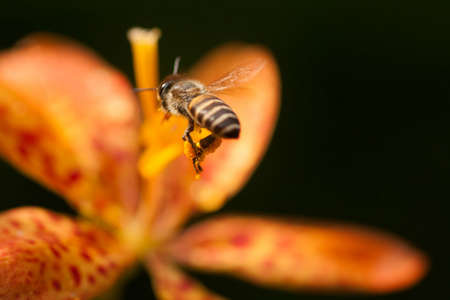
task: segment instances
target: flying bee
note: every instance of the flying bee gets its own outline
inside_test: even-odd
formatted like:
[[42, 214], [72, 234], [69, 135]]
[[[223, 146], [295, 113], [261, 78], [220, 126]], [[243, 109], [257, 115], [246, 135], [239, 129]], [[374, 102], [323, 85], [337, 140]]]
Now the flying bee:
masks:
[[[166, 116], [180, 116], [188, 119], [188, 126], [183, 135], [182, 139], [189, 142], [196, 154], [193, 160], [194, 167], [197, 173], [203, 172], [200, 163], [202, 156], [203, 150], [213, 143], [218, 137], [229, 139], [237, 139], [240, 134], [240, 123], [238, 118], [234, 111], [222, 100], [213, 94], [226, 91], [232, 88], [238, 87], [243, 83], [248, 81], [260, 71], [264, 65], [264, 61], [260, 60], [256, 60], [240, 65], [227, 73], [219, 79], [207, 85], [178, 73], [178, 69], [180, 58], [179, 56], [175, 61], [173, 74], [166, 76], [157, 88], [151, 88], [133, 89], [136, 92], [151, 90], [155, 90], [162, 109]], [[196, 127], [205, 128], [212, 134], [204, 138], [197, 144], [192, 140], [191, 133]]]

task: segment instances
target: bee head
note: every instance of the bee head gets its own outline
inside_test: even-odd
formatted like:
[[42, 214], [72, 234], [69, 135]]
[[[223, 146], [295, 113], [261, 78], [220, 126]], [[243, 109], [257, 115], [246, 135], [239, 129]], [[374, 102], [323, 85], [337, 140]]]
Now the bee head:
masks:
[[170, 75], [165, 78], [162, 81], [157, 90], [158, 90], [158, 95], [160, 99], [160, 100], [164, 100], [164, 99], [167, 95], [167, 94], [171, 89], [174, 85], [176, 83], [181, 80], [181, 76], [179, 75]]

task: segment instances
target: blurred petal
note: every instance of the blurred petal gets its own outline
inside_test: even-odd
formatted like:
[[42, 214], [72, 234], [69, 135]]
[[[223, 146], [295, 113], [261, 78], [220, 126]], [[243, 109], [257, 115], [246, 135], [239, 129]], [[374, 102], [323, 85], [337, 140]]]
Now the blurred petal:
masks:
[[16, 300], [29, 299], [45, 300], [50, 299], [89, 299], [109, 287], [123, 270], [135, 259], [130, 250], [117, 241], [111, 234], [87, 222], [73, 220], [65, 216], [60, 215], [38, 208], [28, 207], [8, 211], [0, 215], [0, 299], [5, 300], [12, 299]]
[[179, 269], [170, 261], [161, 255], [153, 253], [148, 256], [147, 262], [147, 266], [151, 274], [156, 295], [162, 300], [224, 300], [225, 298], [216, 295], [208, 290], [198, 282]]
[[176, 260], [188, 266], [208, 271], [229, 273], [261, 285], [290, 289], [298, 289], [365, 292], [387, 292], [408, 287], [417, 282], [424, 274], [427, 268], [426, 258], [419, 252], [398, 239], [378, 232], [340, 224], [303, 222], [305, 223], [294, 222], [290, 223], [277, 220], [254, 217], [229, 216], [207, 221], [193, 227], [176, 239], [168, 249]]
[[138, 108], [129, 84], [123, 76], [87, 49], [73, 42], [57, 37], [41, 34], [28, 37], [20, 42], [17, 48], [0, 54], [0, 153], [22, 171], [63, 196], [84, 215], [95, 216], [114, 224], [124, 219], [122, 214], [134, 212], [136, 204], [138, 189], [138, 178], [136, 168], [138, 153]]
[[191, 188], [192, 195], [198, 206], [202, 209], [210, 211], [216, 210], [222, 206], [225, 200], [231, 197], [243, 187], [260, 161], [265, 152], [275, 127], [280, 104], [280, 81], [277, 64], [272, 54], [262, 46], [231, 43], [218, 47], [199, 62], [190, 73], [192, 77], [208, 84], [219, 78], [232, 69], [249, 61], [258, 60], [265, 61], [265, 65], [253, 79], [243, 84], [242, 88], [218, 96], [233, 108], [241, 123], [241, 133], [238, 140], [224, 140], [221, 146], [215, 153], [208, 156], [202, 165], [204, 170], [201, 176], [201, 180], [195, 182]]
[[[191, 161], [187, 160], [185, 156], [179, 156], [175, 161], [168, 165], [166, 169], [155, 180], [149, 197], [160, 204], [155, 210], [155, 218], [151, 227], [152, 229], [149, 233], [152, 240], [158, 241], [165, 240], [172, 236], [196, 210], [195, 202], [193, 202], [190, 193], [190, 189], [194, 180], [194, 175]], [[182, 176], [186, 174], [190, 174], [193, 176]], [[173, 175], [178, 173], [178, 176]]]
[[[186, 126], [179, 126], [181, 122], [186, 122], [183, 119], [173, 118], [170, 121], [162, 122], [164, 115], [160, 112], [155, 112], [152, 119], [146, 119], [142, 127], [141, 135], [145, 141], [143, 143], [146, 147], [139, 160], [138, 168], [139, 173], [142, 177], [141, 200], [138, 217], [139, 218], [143, 228], [150, 228], [155, 219], [159, 219], [155, 222], [166, 224], [164, 230], [160, 226], [156, 232], [157, 235], [166, 235], [179, 224], [181, 224], [186, 218], [180, 219], [179, 215], [186, 215], [186, 206], [190, 212], [193, 205], [190, 197], [185, 192], [188, 188], [188, 183], [192, 182], [194, 175], [190, 178], [186, 178], [186, 173], [190, 173], [191, 169], [185, 168], [186, 162], [191, 163], [185, 157], [181, 157], [183, 150], [183, 142], [181, 137]], [[173, 167], [174, 161], [179, 162], [180, 158], [185, 160], [179, 165]], [[180, 196], [183, 198], [172, 199], [171, 194]], [[173, 202], [179, 203], [179, 206], [172, 206]], [[171, 188], [167, 189], [168, 184]], [[168, 215], [164, 214], [168, 211]]]

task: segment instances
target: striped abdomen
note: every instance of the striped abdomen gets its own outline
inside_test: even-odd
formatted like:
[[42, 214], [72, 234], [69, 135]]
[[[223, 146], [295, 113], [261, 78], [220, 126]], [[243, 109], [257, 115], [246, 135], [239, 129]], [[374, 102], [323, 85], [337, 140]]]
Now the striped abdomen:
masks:
[[224, 138], [238, 138], [240, 131], [240, 124], [236, 115], [227, 104], [217, 97], [211, 94], [204, 94], [194, 98], [188, 105], [188, 110], [191, 116], [200, 127], [203, 127], [209, 130], [213, 133]]

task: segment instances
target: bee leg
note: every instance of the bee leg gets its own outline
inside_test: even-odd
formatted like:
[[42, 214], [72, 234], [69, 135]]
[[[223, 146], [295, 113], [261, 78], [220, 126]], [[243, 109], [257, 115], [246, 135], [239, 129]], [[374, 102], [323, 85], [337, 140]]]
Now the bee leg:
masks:
[[188, 141], [191, 145], [195, 152], [196, 156], [192, 159], [194, 168], [197, 174], [201, 173], [203, 170], [201, 166], [200, 165], [200, 158], [202, 155], [202, 149], [198, 147], [197, 146], [193, 140], [190, 134], [194, 129], [195, 128], [193, 120], [189, 120], [188, 127], [182, 137], [183, 141]]
[[192, 159], [194, 167], [195, 170], [198, 175], [200, 173], [203, 172], [203, 170], [200, 164], [200, 160], [199, 162], [198, 157]]
[[194, 129], [195, 128], [194, 123], [192, 120], [189, 120], [188, 127], [185, 131], [182, 137], [183, 140], [189, 142], [195, 151], [196, 154], [199, 154], [200, 149], [197, 147], [190, 134]]

